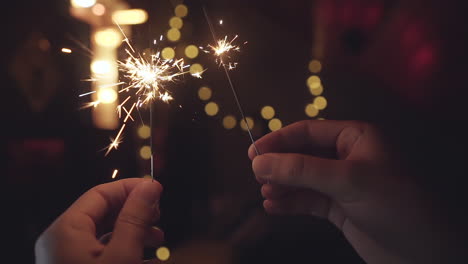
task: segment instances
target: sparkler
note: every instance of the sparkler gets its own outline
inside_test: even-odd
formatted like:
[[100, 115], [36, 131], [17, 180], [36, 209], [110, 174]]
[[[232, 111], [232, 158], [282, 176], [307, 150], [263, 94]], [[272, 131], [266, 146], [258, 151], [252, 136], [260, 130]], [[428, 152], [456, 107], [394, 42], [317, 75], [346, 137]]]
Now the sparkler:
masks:
[[[113, 150], [117, 150], [123, 139], [123, 134], [129, 120], [134, 121], [132, 114], [141, 108], [149, 105], [150, 109], [150, 127], [152, 128], [153, 109], [152, 104], [155, 100], [160, 100], [167, 103], [173, 99], [168, 87], [173, 83], [177, 82], [180, 76], [190, 73], [186, 69], [191, 66], [185, 64], [183, 59], [163, 59], [160, 52], [150, 55], [146, 58], [136, 51], [123, 31], [119, 26], [124, 38], [123, 42], [127, 45], [125, 51], [128, 56], [126, 60], [117, 62], [118, 69], [122, 74], [124, 81], [119, 82], [111, 85], [106, 85], [106, 87], [120, 87], [118, 93], [127, 95], [126, 99], [117, 107], [119, 118], [123, 119], [123, 123], [116, 137], [110, 139], [111, 143], [107, 146], [106, 156]], [[91, 107], [98, 107], [102, 102], [98, 95], [98, 99], [85, 105], [84, 108]], [[153, 153], [151, 153], [151, 175], [154, 180], [153, 159]], [[98, 81], [99, 75], [97, 77], [86, 81], [94, 82]], [[80, 95], [80, 97], [93, 94], [96, 92], [90, 92]], [[200, 73], [193, 77], [202, 78]], [[151, 133], [151, 151], [153, 142]], [[117, 175], [116, 170], [113, 175], [114, 178]], [[162, 42], [163, 37], [159, 38]]]
[[[238, 64], [234, 62], [226, 62], [225, 59], [230, 57], [228, 53], [234, 51], [239, 52], [241, 48], [233, 43], [238, 38], [237, 34], [232, 40], [228, 41], [228, 37], [226, 36], [222, 39], [218, 39], [213, 25], [210, 19], [207, 11], [205, 7], [203, 7], [203, 11], [207, 22], [209, 26], [213, 39], [216, 44], [215, 46], [210, 45], [208, 46], [216, 57], [216, 61], [219, 65], [223, 67], [224, 71], [238, 108], [242, 118], [244, 121], [251, 141], [257, 156], [260, 155], [255, 141], [248, 121], [245, 114], [241, 103], [239, 97], [237, 93], [230, 75], [228, 71], [234, 69]], [[220, 25], [223, 25], [223, 20], [220, 20]], [[247, 42], [243, 43], [246, 44]]]

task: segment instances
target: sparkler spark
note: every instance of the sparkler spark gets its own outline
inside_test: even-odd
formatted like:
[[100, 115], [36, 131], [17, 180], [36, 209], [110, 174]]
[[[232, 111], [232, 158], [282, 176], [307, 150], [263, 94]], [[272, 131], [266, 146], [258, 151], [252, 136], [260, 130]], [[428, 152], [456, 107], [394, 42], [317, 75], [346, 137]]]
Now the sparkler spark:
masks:
[[118, 173], [119, 173], [119, 170], [115, 169], [112, 175], [112, 179], [115, 179], [116, 178]]
[[[163, 59], [160, 52], [155, 53], [145, 57], [136, 51], [123, 31], [119, 26], [124, 38], [123, 42], [128, 46], [125, 50], [128, 57], [123, 61], [117, 61], [118, 70], [122, 73], [123, 80], [117, 83], [99, 87], [99, 89], [106, 87], [120, 87], [118, 94], [127, 93], [127, 98], [116, 108], [119, 118], [123, 119], [123, 123], [115, 139], [111, 139], [111, 143], [107, 148], [106, 157], [112, 150], [116, 150], [122, 142], [123, 133], [129, 120], [133, 121], [135, 120], [132, 115], [134, 111], [146, 105], [150, 105], [156, 100], [160, 100], [167, 103], [173, 99], [168, 89], [171, 84], [177, 82], [177, 78], [190, 72], [186, 70], [191, 65], [185, 65], [183, 59]], [[102, 102], [98, 99], [94, 101], [86, 104], [83, 108], [98, 107]], [[86, 81], [97, 82], [106, 76], [97, 76]], [[97, 93], [95, 92], [91, 92], [80, 95], [81, 97]], [[124, 115], [121, 114], [123, 109]], [[162, 35], [160, 40], [163, 40]], [[201, 78], [201, 75], [196, 77]]]

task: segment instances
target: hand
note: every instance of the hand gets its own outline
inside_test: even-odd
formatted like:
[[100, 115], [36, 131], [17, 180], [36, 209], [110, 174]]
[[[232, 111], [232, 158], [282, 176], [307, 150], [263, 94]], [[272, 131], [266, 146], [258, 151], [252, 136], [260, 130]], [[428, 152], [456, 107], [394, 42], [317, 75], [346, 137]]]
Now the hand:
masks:
[[[159, 218], [159, 199], [163, 188], [159, 183], [141, 179], [127, 179], [97, 186], [85, 193], [41, 235], [36, 243], [35, 251], [37, 264], [85, 264], [98, 263], [127, 264], [142, 263], [144, 245], [157, 247], [163, 240], [163, 233], [158, 229], [152, 228], [152, 224]], [[113, 231], [110, 240], [106, 245], [96, 238], [108, 231]], [[110, 225], [106, 225], [108, 221]]]
[[357, 122], [323, 121], [303, 121], [267, 135], [256, 142], [257, 149], [264, 154], [256, 157], [253, 145], [249, 150], [249, 155], [253, 162], [253, 169], [258, 181], [262, 184], [262, 194], [266, 199], [263, 204], [267, 212], [279, 214], [308, 214], [328, 219], [340, 229], [359, 254], [369, 263], [458, 263], [455, 258], [460, 256], [453, 241], [437, 218], [437, 213], [431, 209], [433, 203], [419, 189], [382, 141], [377, 130], [368, 124]]

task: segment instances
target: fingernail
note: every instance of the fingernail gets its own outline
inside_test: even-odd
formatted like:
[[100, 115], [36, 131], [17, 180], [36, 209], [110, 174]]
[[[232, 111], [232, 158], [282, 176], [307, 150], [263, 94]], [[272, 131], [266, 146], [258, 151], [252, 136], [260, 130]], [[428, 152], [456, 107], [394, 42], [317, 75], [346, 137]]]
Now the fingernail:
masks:
[[256, 176], [260, 178], [269, 178], [269, 175], [270, 177], [272, 171], [272, 167], [274, 163], [275, 158], [271, 155], [266, 154], [264, 155], [258, 156], [254, 158], [252, 165], [253, 170]]

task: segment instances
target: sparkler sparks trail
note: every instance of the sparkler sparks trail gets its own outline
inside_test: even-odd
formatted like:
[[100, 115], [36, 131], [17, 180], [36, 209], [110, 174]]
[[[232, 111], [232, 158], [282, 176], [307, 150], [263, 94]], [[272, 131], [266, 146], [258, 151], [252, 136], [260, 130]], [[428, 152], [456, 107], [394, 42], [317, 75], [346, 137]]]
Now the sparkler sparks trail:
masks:
[[[213, 24], [212, 24], [207, 11], [205, 7], [203, 7], [203, 11], [207, 22], [209, 26], [212, 36], [217, 46], [208, 45], [216, 57], [216, 61], [219, 65], [223, 67], [225, 73], [236, 102], [237, 106], [242, 118], [246, 125], [249, 136], [257, 156], [261, 154], [260, 153], [257, 147], [248, 121], [246, 117], [241, 103], [229, 73], [229, 69], [230, 70], [234, 69], [237, 65], [237, 63], [229, 62], [226, 63], [224, 60], [229, 57], [229, 51], [240, 51], [240, 47], [233, 44], [233, 42], [238, 38], [237, 34], [231, 41], [228, 41], [227, 35], [224, 39], [217, 40], [216, 33]], [[222, 19], [220, 22], [221, 26], [223, 24]], [[247, 42], [243, 43], [246, 44]]]
[[119, 170], [115, 169], [112, 175], [112, 179], [115, 179], [116, 178], [118, 173], [119, 173]]
[[[126, 99], [116, 108], [119, 118], [123, 119], [123, 123], [115, 139], [111, 139], [111, 142], [107, 148], [106, 157], [112, 150], [116, 150], [122, 142], [123, 133], [129, 120], [134, 121], [133, 112], [144, 106], [150, 105], [150, 112], [152, 112], [152, 103], [156, 100], [160, 100], [167, 103], [173, 99], [168, 88], [171, 84], [176, 82], [179, 77], [188, 73], [186, 70], [191, 65], [185, 65], [183, 59], [163, 59], [160, 52], [145, 57], [139, 54], [131, 44], [128, 38], [119, 26], [127, 46], [126, 53], [129, 56], [123, 61], [117, 61], [118, 68], [122, 75], [124, 80], [117, 83], [98, 87], [105, 88], [120, 87], [118, 93], [127, 95]], [[94, 107], [98, 107], [102, 102], [99, 98], [99, 91], [97, 94], [97, 100], [86, 104], [83, 108]], [[96, 82], [99, 81], [99, 76], [92, 78], [86, 81]], [[97, 92], [90, 92], [80, 95], [80, 97], [93, 94]], [[201, 75], [193, 77], [201, 78]], [[161, 36], [160, 41], [164, 38]]]

